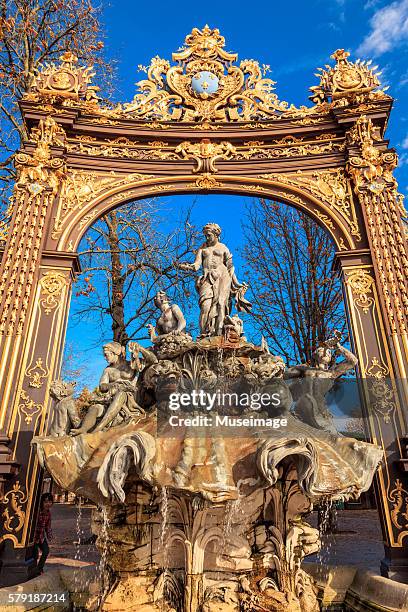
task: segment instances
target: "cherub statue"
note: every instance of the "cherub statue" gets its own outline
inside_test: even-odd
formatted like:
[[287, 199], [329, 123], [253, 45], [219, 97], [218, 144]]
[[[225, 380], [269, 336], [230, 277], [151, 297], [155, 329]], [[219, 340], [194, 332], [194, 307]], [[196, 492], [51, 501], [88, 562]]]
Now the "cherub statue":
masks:
[[61, 380], [56, 380], [52, 382], [50, 389], [50, 395], [57, 401], [53, 411], [53, 418], [49, 433], [52, 436], [60, 437], [68, 434], [72, 426], [77, 427], [80, 425], [80, 420], [73, 395], [75, 390], [76, 382], [65, 382]]
[[[132, 356], [131, 361], [126, 360], [126, 349], [119, 342], [109, 342], [103, 346], [104, 356], [108, 363], [102, 374], [99, 384], [98, 393], [94, 394], [93, 400], [79, 428], [71, 430], [71, 435], [78, 435], [92, 431], [100, 431], [121, 423], [127, 422], [145, 412], [137, 403], [135, 397], [135, 389], [139, 373], [144, 367], [157, 361], [155, 355], [135, 342], [129, 344]], [[139, 359], [139, 352], [144, 357]]]
[[156, 327], [149, 323], [147, 326], [150, 336], [151, 342], [157, 342], [166, 336], [171, 333], [184, 333], [186, 326], [186, 322], [182, 312], [178, 305], [171, 303], [167, 295], [164, 291], [158, 291], [154, 299], [154, 304], [160, 309], [161, 313], [160, 317], [156, 320]]
[[[334, 385], [334, 381], [355, 367], [359, 361], [353, 353], [340, 344], [341, 334], [336, 329], [333, 337], [321, 343], [314, 353], [312, 365], [302, 364], [287, 369], [284, 374], [284, 379], [304, 378], [303, 385], [291, 385], [291, 390], [296, 401], [294, 411], [297, 417], [311, 426], [338, 435], [337, 430], [334, 425], [333, 418], [326, 405], [325, 396]], [[331, 363], [336, 355], [342, 355], [345, 359], [338, 363]]]

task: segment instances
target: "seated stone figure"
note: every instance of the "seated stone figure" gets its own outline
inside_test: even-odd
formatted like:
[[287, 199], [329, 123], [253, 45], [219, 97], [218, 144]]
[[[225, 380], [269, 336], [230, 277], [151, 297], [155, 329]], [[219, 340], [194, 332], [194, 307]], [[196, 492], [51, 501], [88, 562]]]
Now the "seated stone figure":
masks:
[[61, 380], [56, 380], [51, 384], [50, 391], [50, 395], [57, 401], [53, 411], [53, 418], [49, 433], [52, 436], [63, 436], [68, 434], [71, 427], [73, 426], [78, 427], [80, 424], [80, 419], [78, 415], [76, 405], [73, 396], [75, 389], [76, 382], [65, 382]]
[[[334, 423], [334, 419], [327, 407], [325, 396], [333, 386], [335, 381], [357, 365], [358, 361], [353, 353], [340, 344], [341, 334], [335, 330], [334, 337], [327, 340], [320, 345], [313, 354], [314, 364], [301, 364], [287, 369], [284, 374], [284, 379], [303, 379], [302, 384], [291, 384], [291, 390], [295, 400], [294, 413], [298, 418], [312, 427], [339, 435]], [[334, 358], [338, 355], [344, 357], [343, 361], [336, 363]]]
[[143, 409], [137, 404], [135, 397], [135, 386], [139, 373], [145, 366], [144, 360], [139, 359], [139, 351], [149, 365], [157, 359], [153, 354], [136, 343], [128, 343], [133, 355], [131, 361], [126, 360], [126, 348], [116, 342], [110, 342], [103, 346], [104, 356], [108, 363], [102, 374], [99, 384], [98, 392], [94, 394], [92, 402], [79, 428], [71, 430], [71, 435], [78, 435], [92, 431], [99, 431], [129, 421], [136, 416], [144, 413]]
[[161, 313], [160, 317], [156, 320], [156, 325], [148, 324], [147, 326], [150, 335], [150, 339], [155, 342], [163, 338], [171, 333], [179, 334], [184, 332], [186, 327], [186, 322], [183, 314], [178, 305], [172, 304], [164, 291], [158, 291], [154, 299], [155, 306], [160, 309]]

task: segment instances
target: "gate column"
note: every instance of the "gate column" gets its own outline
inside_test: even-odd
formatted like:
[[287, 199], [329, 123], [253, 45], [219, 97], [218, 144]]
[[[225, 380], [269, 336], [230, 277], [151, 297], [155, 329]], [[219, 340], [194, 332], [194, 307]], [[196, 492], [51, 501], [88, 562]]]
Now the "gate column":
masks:
[[35, 451], [30, 444], [33, 435], [45, 434], [47, 426], [50, 382], [58, 376], [66, 325], [71, 283], [77, 260], [77, 254], [48, 254], [43, 251], [46, 229], [52, 217], [54, 204], [64, 172], [62, 131], [53, 120], [48, 118], [33, 132], [34, 150], [16, 154], [16, 163], [19, 174], [13, 198], [13, 216], [1, 268], [0, 305], [0, 352], [1, 434], [4, 448], [9, 449], [9, 454], [2, 452], [2, 473], [8, 474], [8, 479], [4, 482], [0, 508], [1, 584], [14, 584], [27, 578], [34, 564], [32, 557], [32, 541], [42, 481], [42, 477]]
[[343, 278], [344, 295], [354, 351], [359, 360], [358, 370], [359, 388], [364, 410], [366, 429], [371, 441], [384, 449], [384, 460], [377, 474], [375, 483], [376, 499], [381, 521], [385, 552], [385, 557], [381, 564], [381, 571], [383, 575], [398, 581], [408, 582], [408, 552], [403, 540], [408, 534], [408, 522], [404, 515], [406, 510], [400, 502], [408, 486], [408, 476], [399, 469], [404, 456], [400, 441], [405, 431], [403, 408], [403, 386], [400, 381], [395, 357], [389, 344], [382, 315], [378, 289], [369, 251], [338, 253], [337, 258]]
[[403, 213], [401, 200], [396, 189], [396, 182], [392, 173], [398, 161], [395, 152], [385, 148], [377, 129], [369, 118], [361, 116], [347, 134], [348, 154], [347, 168], [350, 182], [362, 213], [369, 249], [336, 254], [343, 274], [345, 299], [355, 351], [359, 359], [360, 389], [365, 406], [367, 427], [371, 440], [384, 448], [384, 462], [376, 477], [376, 490], [384, 540], [385, 557], [381, 565], [382, 575], [408, 583], [408, 551], [403, 541], [408, 534], [408, 478], [403, 468], [406, 462], [405, 446], [402, 442], [406, 434], [406, 407], [408, 402], [406, 365], [407, 361], [408, 265], [406, 242], [401, 217]]

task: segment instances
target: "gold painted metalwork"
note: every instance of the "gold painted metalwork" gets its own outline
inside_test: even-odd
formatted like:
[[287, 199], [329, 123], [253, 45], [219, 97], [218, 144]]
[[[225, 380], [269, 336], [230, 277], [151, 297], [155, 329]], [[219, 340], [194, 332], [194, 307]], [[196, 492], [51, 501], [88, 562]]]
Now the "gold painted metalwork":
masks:
[[360, 153], [349, 158], [348, 171], [353, 180], [355, 192], [367, 217], [368, 231], [377, 267], [387, 314], [387, 318], [392, 334], [400, 331], [405, 334], [408, 328], [408, 289], [406, 281], [408, 274], [408, 255], [401, 217], [401, 199], [397, 191], [397, 183], [393, 175], [393, 171], [397, 163], [397, 157], [395, 151], [381, 150], [377, 144], [380, 137], [370, 118], [362, 115], [348, 133], [349, 143], [358, 147]]
[[196, 178], [195, 186], [202, 189], [212, 189], [216, 187], [221, 187], [223, 183], [221, 183], [214, 178], [210, 173], [203, 173], [203, 174]]
[[378, 379], [382, 379], [389, 375], [389, 368], [383, 364], [380, 363], [377, 357], [373, 357], [371, 361], [370, 367], [365, 370], [365, 376], [373, 377]]
[[202, 172], [209, 173], [217, 173], [215, 162], [222, 159], [228, 160], [236, 156], [237, 152], [235, 147], [231, 143], [224, 141], [220, 143], [215, 143], [208, 139], [202, 139], [200, 143], [183, 142], [175, 148], [175, 152], [185, 159], [194, 159], [197, 165], [193, 169], [194, 174]]
[[352, 289], [355, 304], [362, 309], [366, 315], [374, 302], [372, 292], [374, 281], [373, 277], [364, 269], [357, 269], [346, 273], [345, 281]]
[[[370, 406], [383, 420], [387, 424], [391, 423], [392, 415], [396, 411], [395, 392], [390, 381], [385, 379], [383, 374], [379, 375], [380, 370], [377, 370], [375, 376], [375, 380], [369, 380], [368, 384], [370, 400]], [[368, 374], [371, 369], [370, 367], [367, 371]]]
[[98, 142], [85, 141], [68, 143], [67, 148], [68, 152], [84, 154], [97, 157], [120, 157], [128, 159], [149, 160], [159, 159], [160, 160], [175, 160], [179, 159], [178, 155], [172, 150], [163, 150], [164, 146], [160, 147], [158, 142], [157, 144], [150, 143], [151, 148], [136, 147], [134, 142], [122, 143], [117, 138], [113, 141]]
[[59, 66], [53, 63], [40, 67], [39, 71], [32, 75], [31, 89], [29, 93], [25, 94], [24, 99], [35, 101], [45, 98], [51, 99], [51, 102], [57, 102], [62, 99], [97, 101], [96, 92], [100, 89], [95, 86], [90, 86], [91, 79], [95, 74], [92, 67], [77, 66], [78, 59], [72, 52], [68, 51], [61, 56]]
[[391, 517], [393, 525], [399, 530], [401, 530], [408, 527], [408, 491], [404, 489], [403, 485], [399, 479], [396, 479], [393, 489], [389, 493], [389, 499], [392, 503]]
[[4, 273], [0, 283], [0, 295], [6, 296], [0, 318], [0, 334], [12, 335], [15, 331], [18, 336], [22, 333], [29, 303], [37, 263], [40, 253], [42, 236], [47, 212], [65, 176], [66, 168], [63, 159], [53, 156], [52, 147], [60, 147], [64, 145], [65, 132], [50, 116], [39, 122], [39, 126], [31, 131], [31, 139], [35, 146], [33, 153], [16, 153], [15, 160], [18, 176], [13, 197], [15, 212], [13, 227], [4, 261]]
[[340, 169], [330, 170], [316, 171], [311, 173], [303, 172], [298, 172], [290, 174], [285, 174], [269, 173], [260, 175], [259, 178], [274, 180], [308, 192], [333, 209], [339, 212], [346, 219], [351, 234], [357, 241], [361, 241], [361, 232], [358, 221], [352, 191], [344, 171]]
[[344, 142], [338, 142], [328, 141], [330, 142], [316, 144], [312, 143], [308, 143], [282, 148], [261, 146], [254, 146], [246, 148], [240, 148], [236, 156], [238, 160], [242, 159], [246, 160], [254, 158], [263, 159], [272, 159], [278, 157], [286, 157], [286, 158], [307, 156], [310, 155], [321, 155], [325, 153], [336, 152], [340, 152], [345, 150], [345, 146]]
[[256, 60], [243, 60], [236, 66], [237, 54], [225, 51], [225, 40], [217, 29], [211, 29], [207, 25], [201, 30], [195, 27], [186, 38], [184, 47], [172, 56], [177, 65], [171, 66], [169, 62], [156, 56], [147, 69], [147, 79], [141, 81], [137, 84], [141, 92], [136, 94], [132, 102], [124, 105], [124, 114], [132, 117], [166, 121], [248, 121], [280, 117], [281, 114], [302, 117], [316, 112], [316, 107], [298, 109], [279, 100], [274, 90], [275, 82], [265, 77], [268, 67], [261, 67]]
[[[71, 153], [77, 153], [95, 157], [108, 157], [138, 160], [178, 160], [181, 150], [194, 147], [198, 149], [198, 143], [183, 142], [175, 148], [171, 148], [168, 143], [157, 141], [148, 143], [149, 148], [127, 138], [119, 138], [104, 140], [99, 140], [82, 135], [67, 143], [66, 148]], [[261, 141], [250, 141], [241, 146], [236, 147], [230, 146], [236, 160], [247, 160], [255, 158], [262, 159], [271, 159], [283, 157], [287, 158], [300, 156], [317, 155], [335, 152], [341, 152], [345, 150], [344, 140], [337, 139], [335, 134], [324, 134], [309, 142], [303, 142], [303, 138], [286, 137], [271, 143], [265, 143]], [[209, 146], [217, 147], [229, 144], [224, 140], [221, 144], [213, 143]], [[210, 139], [204, 139], [200, 142], [206, 142], [210, 143]]]
[[78, 170], [74, 170], [69, 175], [63, 185], [62, 190], [54, 223], [52, 234], [52, 239], [58, 239], [63, 229], [64, 223], [68, 215], [72, 212], [80, 209], [104, 191], [115, 187], [119, 187], [134, 182], [142, 181], [150, 178], [154, 178], [153, 175], [146, 175], [138, 173], [133, 173], [129, 174], [124, 177], [112, 171], [106, 174]]
[[6, 507], [2, 514], [4, 521], [3, 526], [6, 531], [18, 533], [23, 527], [26, 515], [21, 505], [25, 500], [25, 495], [20, 485], [18, 479], [13, 485], [11, 490], [6, 493], [1, 501]]
[[58, 157], [54, 157], [50, 147], [63, 147], [65, 144], [65, 130], [49, 115], [46, 119], [40, 121], [38, 128], [33, 128], [29, 139], [35, 143], [34, 152], [30, 155], [26, 153], [17, 153], [15, 157], [15, 163], [18, 173], [17, 188], [25, 187], [25, 185], [33, 197], [39, 194], [45, 187], [51, 188], [54, 194], [57, 192], [61, 180], [65, 174], [65, 167], [64, 160]]
[[26, 371], [26, 375], [29, 380], [29, 386], [36, 388], [41, 388], [44, 383], [44, 380], [47, 379], [48, 373], [48, 368], [43, 368], [43, 361], [41, 357], [36, 359], [34, 366], [29, 367]]
[[41, 292], [40, 303], [44, 310], [45, 314], [49, 315], [58, 305], [60, 296], [64, 287], [67, 286], [67, 279], [63, 273], [55, 271], [48, 271], [40, 280]]
[[32, 420], [35, 415], [42, 412], [44, 408], [42, 404], [35, 403], [33, 399], [29, 396], [27, 392], [23, 389], [21, 392], [20, 397], [21, 402], [19, 405], [19, 411], [24, 415], [24, 419], [26, 424], [30, 424]]
[[368, 99], [377, 99], [390, 98], [385, 92], [388, 88], [386, 87], [380, 89], [380, 82], [379, 78], [381, 74], [378, 70], [378, 66], [371, 67], [371, 61], [368, 62], [359, 60], [351, 62], [347, 59], [351, 54], [343, 49], [338, 49], [331, 57], [337, 62], [334, 67], [327, 65], [323, 68], [318, 68], [319, 85], [311, 87], [312, 95], [310, 96], [311, 100], [317, 104], [327, 101], [333, 101], [338, 105], [346, 105], [350, 103], [359, 103]]

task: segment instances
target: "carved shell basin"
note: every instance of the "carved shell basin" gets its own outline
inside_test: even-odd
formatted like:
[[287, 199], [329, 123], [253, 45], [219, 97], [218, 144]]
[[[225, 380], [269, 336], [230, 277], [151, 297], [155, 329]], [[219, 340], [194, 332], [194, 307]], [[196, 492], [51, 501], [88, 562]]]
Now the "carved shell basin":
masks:
[[254, 433], [248, 432], [248, 436], [216, 438], [211, 435], [190, 437], [170, 438], [156, 436], [156, 418], [154, 413], [139, 418], [137, 422], [103, 431], [84, 434], [76, 437], [71, 436], [38, 438], [34, 440], [40, 461], [61, 487], [99, 503], [106, 503], [107, 498], [125, 501], [127, 484], [140, 480], [159, 487], [165, 487], [201, 495], [212, 503], [221, 503], [274, 485], [280, 477], [280, 464], [290, 461], [296, 466], [299, 485], [312, 502], [320, 498], [345, 499], [355, 498], [368, 489], [382, 456], [382, 450], [377, 446], [350, 438], [321, 433], [317, 437], [315, 430], [290, 416], [290, 436], [259, 430]]

